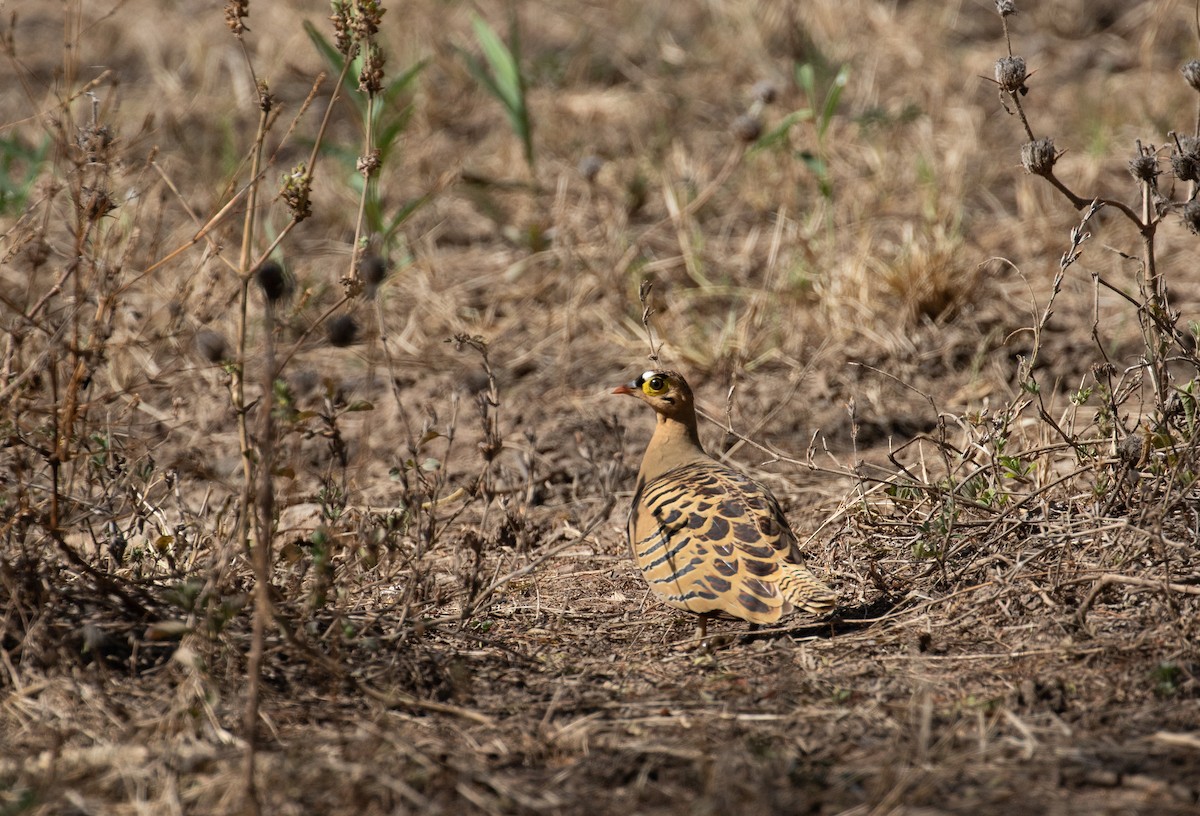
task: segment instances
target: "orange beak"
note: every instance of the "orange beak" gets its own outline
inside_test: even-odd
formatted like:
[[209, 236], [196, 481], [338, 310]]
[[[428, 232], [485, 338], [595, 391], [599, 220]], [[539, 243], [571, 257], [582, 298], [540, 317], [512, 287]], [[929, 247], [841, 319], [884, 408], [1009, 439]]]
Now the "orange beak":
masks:
[[613, 389], [612, 394], [627, 395], [636, 395], [636, 391], [632, 386], [632, 384], [623, 384]]

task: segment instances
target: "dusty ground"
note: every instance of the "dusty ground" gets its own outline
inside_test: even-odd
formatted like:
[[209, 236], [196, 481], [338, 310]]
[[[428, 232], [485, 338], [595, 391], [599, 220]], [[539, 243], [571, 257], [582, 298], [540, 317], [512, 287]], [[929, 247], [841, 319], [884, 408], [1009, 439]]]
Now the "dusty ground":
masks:
[[[249, 807], [243, 772], [255, 577], [239, 528], [244, 468], [269, 460], [275, 527], [254, 781], [263, 813], [1195, 813], [1200, 806], [1199, 570], [1194, 320], [1200, 320], [1196, 239], [1167, 205], [1153, 251], [1180, 334], [1156, 346], [1137, 230], [1111, 205], [1089, 220], [1080, 258], [1054, 283], [1081, 212], [1020, 164], [1024, 132], [990, 80], [1006, 40], [993, 2], [516, 3], [535, 164], [463, 55], [480, 55], [471, 9], [506, 37], [508, 3], [389, 2], [380, 33], [388, 80], [425, 59], [414, 81], [390, 100], [384, 119], [412, 106], [379, 171], [384, 220], [427, 195], [393, 233], [363, 231], [391, 271], [371, 295], [348, 285], [359, 201], [353, 159], [362, 152], [361, 114], [344, 98], [334, 107], [315, 173], [311, 216], [285, 236], [276, 255], [293, 284], [277, 315], [276, 444], [266, 444], [261, 424], [268, 343], [262, 293], [239, 283], [249, 162], [259, 111], [248, 66], [268, 83], [281, 117], [268, 134], [252, 246], [260, 255], [289, 222], [278, 179], [308, 157], [335, 84], [328, 77], [289, 133], [324, 63], [301, 23], [332, 35], [326, 3], [251, 2], [245, 57], [214, 2], [24, 3], [4, 4], [7, 90], [0, 100], [5, 167], [0, 272], [4, 332], [0, 568], [0, 813], [225, 813]], [[705, 648], [689, 642], [694, 622], [648, 597], [622, 539], [626, 501], [652, 417], [609, 391], [648, 365], [639, 289], [646, 279], [662, 360], [686, 372], [709, 416], [704, 442], [772, 485], [843, 604], [836, 618], [755, 632], [739, 621], [718, 621]], [[1011, 21], [1013, 48], [1032, 70], [1023, 102], [1035, 135], [1055, 137], [1058, 177], [1081, 195], [1141, 206], [1128, 166], [1136, 139], [1159, 148], [1163, 200], [1186, 201], [1190, 187], [1170, 177], [1170, 132], [1193, 133], [1198, 99], [1178, 69], [1200, 53], [1193, 10], [1186, 2], [1062, 2], [1022, 5]], [[760, 118], [765, 141], [747, 146], [731, 125], [748, 111]], [[238, 361], [245, 362], [246, 465], [236, 406]], [[844, 66], [846, 86], [825, 115], [827, 92]], [[1158, 395], [1146, 361], [1167, 355]], [[245, 352], [237, 344], [242, 302], [247, 304]], [[754, 108], [762, 81], [778, 98]]]

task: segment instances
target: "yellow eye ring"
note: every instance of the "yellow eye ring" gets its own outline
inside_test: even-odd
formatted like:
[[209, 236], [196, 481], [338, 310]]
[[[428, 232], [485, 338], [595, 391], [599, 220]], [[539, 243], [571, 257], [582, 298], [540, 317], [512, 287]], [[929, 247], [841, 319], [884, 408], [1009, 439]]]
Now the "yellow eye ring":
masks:
[[645, 376], [642, 385], [642, 389], [644, 393], [650, 396], [658, 396], [666, 392], [668, 386], [666, 378], [661, 375], [648, 372], [649, 376]]

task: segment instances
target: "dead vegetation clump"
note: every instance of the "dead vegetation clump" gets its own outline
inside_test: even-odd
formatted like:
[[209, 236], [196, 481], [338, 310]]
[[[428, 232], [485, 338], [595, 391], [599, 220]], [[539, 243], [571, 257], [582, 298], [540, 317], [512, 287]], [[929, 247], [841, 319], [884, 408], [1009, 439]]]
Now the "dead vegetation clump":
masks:
[[[15, 9], [1, 39], [16, 91], [0, 102], [1, 463], [0, 488], [0, 799], [4, 812], [977, 812], [1188, 812], [1200, 804], [1196, 611], [1200, 596], [1195, 268], [1197, 128], [1197, 44], [1184, 3], [1075, 4], [1067, 26], [1059, 4], [782, 4], [559, 6], [339, 2], [316, 11], [238, 2], [195, 18], [135, 0], [99, 12], [80, 2]], [[682, 649], [691, 621], [649, 600], [622, 538], [631, 476], [648, 432], [642, 415], [605, 394], [644, 365], [647, 328], [656, 354], [685, 371], [709, 417], [704, 444], [768, 482], [802, 532], [811, 566], [840, 590], [839, 616], [764, 630], [718, 621], [712, 650]]]

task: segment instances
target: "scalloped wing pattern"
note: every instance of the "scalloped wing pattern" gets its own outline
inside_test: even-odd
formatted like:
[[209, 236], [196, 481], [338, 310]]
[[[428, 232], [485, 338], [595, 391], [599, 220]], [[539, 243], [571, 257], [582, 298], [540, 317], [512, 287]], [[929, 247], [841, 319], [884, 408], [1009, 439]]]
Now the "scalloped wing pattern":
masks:
[[799, 562], [796, 540], [773, 494], [765, 487], [741, 473], [710, 459], [679, 466], [637, 489], [628, 527], [634, 558], [651, 588], [669, 605], [697, 613], [722, 611], [753, 623], [774, 623], [794, 608], [819, 616], [833, 609], [836, 595]]

